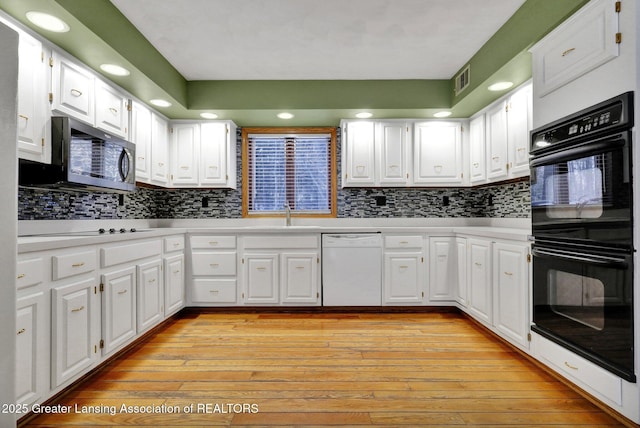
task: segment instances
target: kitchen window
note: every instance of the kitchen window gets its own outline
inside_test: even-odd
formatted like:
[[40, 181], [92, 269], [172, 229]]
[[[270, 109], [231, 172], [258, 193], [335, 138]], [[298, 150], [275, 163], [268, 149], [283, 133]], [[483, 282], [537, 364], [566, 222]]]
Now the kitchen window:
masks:
[[242, 132], [243, 156], [242, 166], [243, 180], [243, 216], [283, 216], [287, 205], [293, 216], [336, 217], [336, 128], [321, 128], [244, 128]]

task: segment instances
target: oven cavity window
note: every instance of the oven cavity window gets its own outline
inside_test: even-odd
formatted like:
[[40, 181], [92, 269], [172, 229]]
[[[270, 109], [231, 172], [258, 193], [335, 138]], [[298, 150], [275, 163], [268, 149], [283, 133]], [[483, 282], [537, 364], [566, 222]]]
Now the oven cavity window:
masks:
[[551, 308], [555, 313], [587, 326], [596, 330], [603, 330], [605, 323], [604, 302], [605, 304], [605, 285], [598, 279], [557, 270], [549, 270], [550, 304]]

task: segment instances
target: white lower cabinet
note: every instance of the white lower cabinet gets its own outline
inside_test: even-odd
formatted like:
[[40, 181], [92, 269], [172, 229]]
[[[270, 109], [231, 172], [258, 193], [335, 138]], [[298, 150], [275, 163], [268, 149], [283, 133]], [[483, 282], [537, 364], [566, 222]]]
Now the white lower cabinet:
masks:
[[94, 365], [99, 358], [98, 347], [100, 328], [100, 296], [96, 290], [98, 282], [97, 278], [93, 277], [80, 280], [66, 285], [54, 287], [52, 291], [52, 336], [51, 341], [52, 348], [51, 387], [55, 388], [83, 373]]
[[492, 322], [492, 298], [491, 275], [491, 241], [471, 237], [468, 241], [468, 258], [467, 271], [469, 304], [468, 309], [472, 316], [490, 326]]
[[429, 289], [429, 300], [432, 302], [451, 302], [455, 300], [455, 286], [456, 282], [457, 266], [455, 254], [455, 237], [430, 237], [430, 243], [429, 258], [430, 262]]
[[383, 288], [383, 305], [420, 305], [424, 303], [426, 283], [424, 271], [425, 267], [425, 253], [424, 249], [425, 239], [423, 235], [384, 235], [384, 265]]
[[243, 295], [244, 302], [247, 304], [279, 304], [278, 269], [278, 254], [268, 253], [247, 253], [243, 254], [243, 277], [245, 288]]
[[191, 274], [189, 284], [189, 302], [195, 306], [233, 306], [238, 304], [239, 300], [238, 295], [237, 278], [238, 274], [237, 267], [237, 240], [235, 235], [191, 235], [189, 239], [190, 256], [191, 262], [190, 270]]
[[102, 338], [101, 345], [105, 356], [120, 348], [136, 335], [137, 322], [136, 317], [136, 267], [132, 266], [124, 269], [102, 275], [101, 287], [102, 291]]
[[457, 274], [456, 281], [457, 286], [456, 289], [456, 300], [459, 305], [464, 308], [468, 307], [468, 282], [467, 259], [467, 238], [461, 237], [456, 237]]
[[137, 324], [137, 333], [141, 333], [151, 328], [161, 322], [164, 318], [164, 291], [162, 269], [162, 260], [158, 259], [137, 266], [136, 320]]
[[185, 303], [185, 283], [184, 254], [180, 254], [172, 255], [164, 258], [164, 313], [165, 317], [171, 315], [184, 307]]
[[16, 329], [17, 333], [16, 340], [16, 369], [15, 373], [16, 383], [15, 389], [16, 395], [16, 404], [30, 405], [38, 401], [49, 388], [47, 378], [49, 359], [49, 312], [46, 307], [49, 301], [43, 290], [18, 298], [17, 303]]
[[495, 328], [510, 340], [528, 348], [529, 319], [528, 276], [527, 262], [528, 246], [496, 242], [493, 245], [493, 279], [494, 307], [493, 320]]
[[289, 253], [287, 252], [280, 255], [280, 272], [282, 272], [281, 285], [281, 300], [283, 304], [313, 304], [317, 302], [319, 298], [318, 282], [317, 280], [319, 272], [318, 267], [318, 252], [297, 252]]
[[287, 305], [294, 306], [319, 305], [321, 301], [320, 292], [320, 235], [295, 235], [242, 236], [241, 261], [242, 266], [240, 281], [242, 285], [241, 302], [246, 305]]

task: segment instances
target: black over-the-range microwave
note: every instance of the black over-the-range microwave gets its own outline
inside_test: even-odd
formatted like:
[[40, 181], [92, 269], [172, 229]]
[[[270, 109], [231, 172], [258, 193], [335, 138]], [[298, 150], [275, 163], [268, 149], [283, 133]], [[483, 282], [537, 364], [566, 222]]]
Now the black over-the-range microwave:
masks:
[[117, 192], [129, 192], [135, 190], [135, 144], [68, 117], [57, 116], [51, 118], [51, 163], [49, 164], [20, 159], [19, 166], [19, 185], [27, 187], [78, 190], [95, 190]]

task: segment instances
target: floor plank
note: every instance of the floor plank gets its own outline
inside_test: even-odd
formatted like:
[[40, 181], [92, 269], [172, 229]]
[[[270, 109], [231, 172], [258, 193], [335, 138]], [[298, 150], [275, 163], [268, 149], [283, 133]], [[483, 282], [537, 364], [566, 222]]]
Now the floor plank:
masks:
[[302, 427], [343, 426], [414, 427], [418, 426], [601, 427], [622, 426], [619, 422], [458, 313], [325, 313], [321, 314], [253, 313], [190, 313], [176, 320], [59, 400], [59, 404], [79, 409], [102, 409], [102, 412], [76, 412], [38, 416], [24, 423], [25, 427], [79, 426], [84, 427], [114, 426], [165, 427], [230, 426], [291, 426]]

